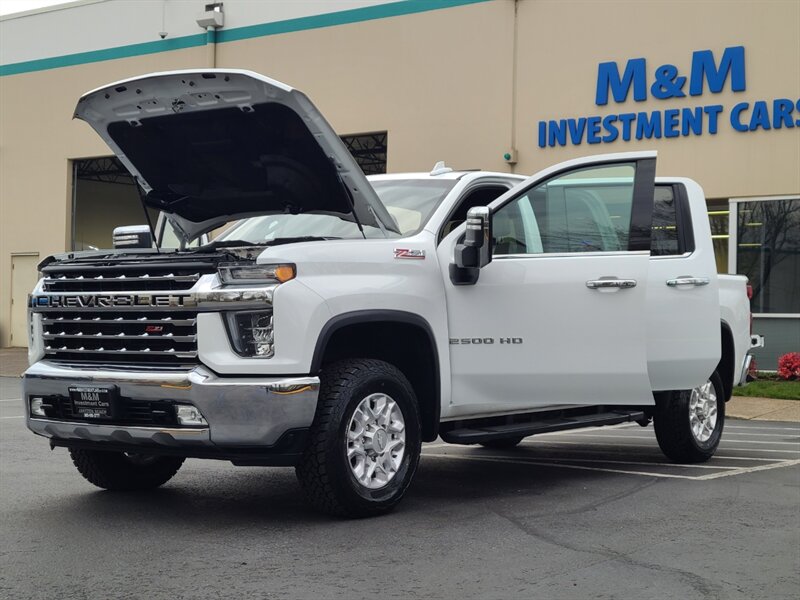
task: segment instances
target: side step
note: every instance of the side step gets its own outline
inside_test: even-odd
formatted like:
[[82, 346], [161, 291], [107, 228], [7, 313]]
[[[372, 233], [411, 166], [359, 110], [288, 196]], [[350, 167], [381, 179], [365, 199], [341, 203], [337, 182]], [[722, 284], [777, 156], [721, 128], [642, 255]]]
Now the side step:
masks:
[[642, 420], [647, 417], [642, 410], [615, 410], [608, 412], [603, 412], [577, 416], [566, 416], [555, 418], [550, 418], [522, 423], [517, 423], [459, 428], [440, 433], [443, 440], [448, 443], [469, 445], [476, 444], [492, 440], [517, 437], [525, 437], [536, 434], [595, 426], [609, 425]]

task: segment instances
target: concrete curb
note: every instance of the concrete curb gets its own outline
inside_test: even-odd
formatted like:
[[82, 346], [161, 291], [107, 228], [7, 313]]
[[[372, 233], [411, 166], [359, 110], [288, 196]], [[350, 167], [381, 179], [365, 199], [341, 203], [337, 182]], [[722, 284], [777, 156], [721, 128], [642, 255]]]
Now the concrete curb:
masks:
[[726, 407], [726, 416], [731, 418], [754, 420], [800, 422], [800, 401], [734, 396], [728, 403]]

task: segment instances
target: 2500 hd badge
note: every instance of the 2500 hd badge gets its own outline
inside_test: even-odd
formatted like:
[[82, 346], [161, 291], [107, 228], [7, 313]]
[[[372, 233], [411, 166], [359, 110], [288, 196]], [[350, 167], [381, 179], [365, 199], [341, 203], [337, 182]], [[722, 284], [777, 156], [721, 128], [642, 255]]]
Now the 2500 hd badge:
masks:
[[477, 338], [450, 338], [449, 343], [452, 345], [488, 345], [495, 344], [496, 340], [500, 344], [523, 344], [523, 338], [519, 337], [503, 337], [499, 338], [487, 337], [481, 338], [475, 337]]

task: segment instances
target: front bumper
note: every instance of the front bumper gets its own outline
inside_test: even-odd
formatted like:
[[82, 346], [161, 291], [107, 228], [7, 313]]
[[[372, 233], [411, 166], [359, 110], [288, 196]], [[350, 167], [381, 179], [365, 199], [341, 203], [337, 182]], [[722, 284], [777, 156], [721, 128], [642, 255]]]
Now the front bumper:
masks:
[[[179, 371], [137, 371], [67, 367], [42, 360], [29, 368], [23, 376], [23, 397], [25, 401], [27, 426], [35, 433], [50, 438], [53, 445], [98, 448], [226, 459], [245, 464], [268, 464], [270, 454], [292, 455], [272, 462], [289, 465], [302, 449], [305, 432], [312, 423], [316, 408], [320, 379], [316, 377], [220, 377], [201, 366]], [[68, 386], [90, 384], [117, 386], [120, 398], [142, 401], [166, 400], [196, 406], [207, 420], [209, 426], [197, 427], [138, 426], [84, 421], [70, 421], [30, 415], [30, 396], [68, 395]]]

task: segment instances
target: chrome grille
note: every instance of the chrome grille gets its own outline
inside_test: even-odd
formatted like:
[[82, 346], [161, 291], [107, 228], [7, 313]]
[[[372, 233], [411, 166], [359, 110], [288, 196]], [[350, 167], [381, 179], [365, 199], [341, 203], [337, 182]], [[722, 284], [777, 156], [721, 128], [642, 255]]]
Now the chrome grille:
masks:
[[117, 312], [80, 310], [44, 313], [42, 321], [45, 353], [49, 360], [77, 362], [103, 362], [132, 364], [136, 363], [163, 362], [177, 364], [191, 364], [197, 362], [196, 313], [189, 311], [157, 311]]
[[94, 266], [90, 268], [74, 265], [56, 265], [45, 267], [44, 272], [43, 290], [47, 292], [90, 292], [188, 290], [198, 281], [202, 273], [213, 272], [213, 266], [195, 263], [190, 264], [150, 265], [138, 263], [130, 265], [120, 264], [109, 266]]

